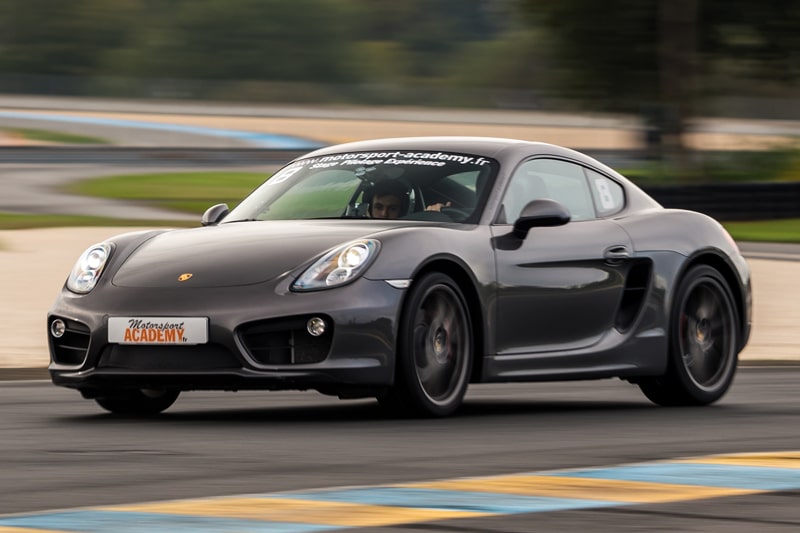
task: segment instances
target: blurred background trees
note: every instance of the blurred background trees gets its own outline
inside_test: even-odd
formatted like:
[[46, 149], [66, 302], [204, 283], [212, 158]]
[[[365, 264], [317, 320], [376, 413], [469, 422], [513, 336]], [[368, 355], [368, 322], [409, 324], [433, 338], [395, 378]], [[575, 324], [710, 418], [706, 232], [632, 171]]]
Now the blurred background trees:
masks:
[[[590, 0], [566, 0], [560, 3], [541, 0], [523, 0], [523, 10], [532, 25], [548, 28], [560, 66], [559, 86], [585, 105], [631, 113], [639, 113], [670, 150], [678, 150], [687, 118], [693, 115], [752, 113], [770, 118], [798, 118], [800, 114], [796, 100], [800, 93], [800, 3], [790, 0], [609, 0], [601, 3]], [[755, 103], [759, 97], [764, 100], [759, 106], [734, 105], [736, 99], [745, 100], [749, 97]], [[795, 102], [778, 110], [768, 109], [771, 98], [776, 102]]]
[[3, 0], [0, 4], [0, 92], [160, 98], [203, 98], [250, 101], [461, 106], [581, 110], [631, 113], [645, 117], [664, 135], [679, 133], [685, 116], [728, 114], [800, 119], [800, 4], [795, 0], [560, 0], [302, 0]]

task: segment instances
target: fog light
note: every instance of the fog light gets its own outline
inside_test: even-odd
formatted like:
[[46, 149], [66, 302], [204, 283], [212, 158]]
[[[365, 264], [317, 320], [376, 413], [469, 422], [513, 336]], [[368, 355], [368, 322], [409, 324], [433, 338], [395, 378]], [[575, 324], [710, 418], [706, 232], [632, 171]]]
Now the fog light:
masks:
[[321, 335], [325, 333], [327, 327], [326, 323], [323, 319], [318, 317], [315, 317], [308, 320], [307, 325], [307, 330], [309, 334], [316, 337]]
[[55, 319], [51, 324], [50, 329], [51, 333], [54, 338], [61, 338], [64, 334], [66, 330], [66, 325], [63, 320], [59, 319]]

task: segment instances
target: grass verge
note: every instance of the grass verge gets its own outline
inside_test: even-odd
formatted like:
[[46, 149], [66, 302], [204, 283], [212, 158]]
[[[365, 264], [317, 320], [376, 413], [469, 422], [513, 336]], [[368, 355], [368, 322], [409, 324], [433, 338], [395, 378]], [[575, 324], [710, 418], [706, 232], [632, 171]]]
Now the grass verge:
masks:
[[268, 176], [262, 173], [244, 172], [180, 172], [174, 173], [123, 175], [92, 179], [69, 184], [63, 190], [72, 194], [144, 202], [152, 206], [201, 215], [208, 207], [218, 203], [227, 203], [231, 208], [265, 180]]
[[783, 219], [779, 220], [752, 221], [734, 222], [724, 222], [723, 224], [735, 240], [740, 241], [756, 241], [786, 243], [796, 243], [800, 242], [800, 219]]
[[791, 146], [765, 151], [711, 152], [699, 152], [692, 154], [687, 154], [689, 158], [686, 168], [679, 169], [672, 164], [658, 161], [644, 162], [635, 167], [617, 169], [625, 176], [642, 186], [653, 185], [764, 182], [800, 181], [800, 143], [796, 143]]
[[110, 144], [107, 140], [101, 138], [74, 134], [51, 131], [23, 128], [14, 128], [12, 129], [3, 129], [3, 131], [13, 136], [19, 137], [27, 140], [57, 144], [97, 144], [101, 145]]

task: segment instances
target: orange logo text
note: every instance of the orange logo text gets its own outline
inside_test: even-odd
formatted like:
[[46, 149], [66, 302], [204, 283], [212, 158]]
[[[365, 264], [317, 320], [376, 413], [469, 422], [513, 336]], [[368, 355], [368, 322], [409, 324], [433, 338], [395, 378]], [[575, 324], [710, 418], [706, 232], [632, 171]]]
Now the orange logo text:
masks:
[[124, 334], [123, 342], [152, 343], [171, 343], [184, 342], [184, 329], [135, 328], [126, 328]]

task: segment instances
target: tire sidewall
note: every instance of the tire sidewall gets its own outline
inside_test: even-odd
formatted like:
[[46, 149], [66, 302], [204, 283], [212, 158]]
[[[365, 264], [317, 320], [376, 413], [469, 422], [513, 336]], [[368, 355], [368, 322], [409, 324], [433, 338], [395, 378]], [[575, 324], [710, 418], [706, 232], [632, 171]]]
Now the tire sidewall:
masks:
[[[399, 324], [396, 361], [397, 385], [407, 393], [407, 399], [413, 403], [412, 409], [434, 416], [446, 416], [456, 411], [461, 404], [468, 385], [474, 351], [474, 338], [469, 308], [462, 292], [453, 279], [442, 273], [435, 272], [426, 274], [414, 281], [403, 307]], [[466, 338], [464, 358], [459, 369], [461, 375], [456, 389], [445, 402], [434, 402], [424, 390], [417, 374], [416, 364], [414, 360], [414, 332], [413, 325], [417, 311], [432, 289], [438, 286], [445, 286], [453, 292], [461, 308], [463, 315], [467, 338]]]
[[[676, 293], [670, 316], [669, 345], [669, 363], [674, 379], [678, 380], [686, 394], [697, 404], [710, 404], [722, 397], [730, 386], [734, 377], [738, 361], [738, 314], [732, 294], [726, 281], [716, 269], [706, 265], [699, 265], [690, 268], [683, 277]], [[729, 345], [729, 352], [726, 356], [724, 375], [710, 387], [704, 387], [697, 383], [691, 375], [684, 364], [681, 350], [679, 326], [681, 313], [693, 290], [702, 283], [710, 283], [717, 288], [726, 312], [729, 313], [730, 326], [731, 331], [727, 332]]]
[[175, 390], [156, 391], [135, 389], [112, 393], [108, 395], [102, 395], [95, 398], [96, 403], [110, 412], [117, 414], [137, 416], [148, 416], [158, 414], [170, 407], [177, 399], [180, 393]]

